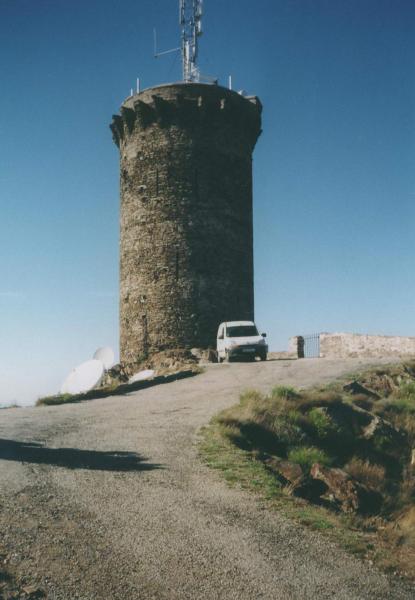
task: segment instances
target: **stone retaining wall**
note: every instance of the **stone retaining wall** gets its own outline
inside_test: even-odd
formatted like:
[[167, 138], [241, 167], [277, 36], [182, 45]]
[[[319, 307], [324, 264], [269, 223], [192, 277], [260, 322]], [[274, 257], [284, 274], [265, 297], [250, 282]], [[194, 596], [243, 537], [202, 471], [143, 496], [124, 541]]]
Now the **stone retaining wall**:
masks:
[[364, 356], [365, 357], [400, 356], [415, 355], [415, 337], [388, 336], [356, 334], [340, 333], [322, 333], [320, 336], [320, 357], [339, 357], [343, 358]]
[[[320, 358], [347, 358], [364, 357], [411, 356], [415, 357], [415, 337], [373, 335], [346, 333], [319, 333]], [[294, 336], [289, 339], [288, 352], [289, 357], [304, 358], [304, 352], [307, 336]]]

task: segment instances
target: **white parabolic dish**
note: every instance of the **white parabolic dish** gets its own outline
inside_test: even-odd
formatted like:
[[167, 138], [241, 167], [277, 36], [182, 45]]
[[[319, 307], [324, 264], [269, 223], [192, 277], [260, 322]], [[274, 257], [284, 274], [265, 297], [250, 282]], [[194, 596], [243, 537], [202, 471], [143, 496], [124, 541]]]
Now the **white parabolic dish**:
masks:
[[74, 368], [62, 384], [60, 392], [63, 394], [67, 393], [72, 394], [76, 394], [89, 391], [99, 384], [102, 378], [104, 371], [104, 366], [101, 360], [91, 359]]
[[144, 370], [135, 374], [129, 378], [129, 384], [149, 379], [153, 377], [155, 372], [153, 371], [155, 370]]
[[111, 368], [114, 364], [115, 355], [113, 350], [109, 347], [100, 347], [94, 352], [93, 359], [100, 360], [103, 364], [105, 369], [107, 370]]

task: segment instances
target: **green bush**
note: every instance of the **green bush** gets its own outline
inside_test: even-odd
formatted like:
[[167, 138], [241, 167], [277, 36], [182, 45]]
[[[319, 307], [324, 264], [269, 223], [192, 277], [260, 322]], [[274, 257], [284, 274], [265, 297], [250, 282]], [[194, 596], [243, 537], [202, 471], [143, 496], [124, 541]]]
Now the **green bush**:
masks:
[[286, 415], [287, 421], [291, 423], [300, 424], [303, 420], [303, 415], [297, 410], [292, 409], [294, 410], [288, 410], [288, 411]]
[[325, 466], [329, 466], [331, 463], [331, 461], [324, 451], [312, 446], [302, 446], [293, 448], [289, 451], [288, 456], [289, 461], [299, 464], [302, 467], [303, 471], [308, 471], [314, 463], [318, 463]]
[[309, 421], [314, 428], [317, 434], [317, 437], [321, 439], [327, 438], [330, 434], [335, 432], [336, 429], [332, 421], [328, 415], [322, 410], [318, 408], [313, 408], [307, 415]]
[[400, 385], [398, 389], [394, 391], [394, 393], [387, 398], [380, 401], [376, 410], [382, 414], [382, 409], [388, 413], [393, 413], [415, 415], [415, 382], [405, 382]]
[[415, 382], [407, 382], [401, 384], [398, 391], [398, 396], [406, 398], [411, 399], [415, 402]]
[[304, 443], [306, 436], [300, 426], [288, 418], [288, 416], [277, 416], [274, 420], [270, 429], [279, 441], [287, 450], [293, 446], [298, 446]]
[[36, 402], [36, 406], [49, 405], [57, 405], [67, 403], [72, 401], [75, 396], [68, 393], [63, 393], [65, 394], [60, 394], [38, 398]]
[[398, 398], [392, 401], [389, 406], [391, 406], [396, 412], [403, 413], [415, 414], [415, 398], [413, 399], [406, 397]]
[[297, 400], [301, 397], [299, 393], [292, 387], [288, 386], [277, 386], [272, 389], [271, 396], [272, 399], [279, 399], [289, 401]]
[[397, 412], [415, 414], [415, 382], [408, 382], [400, 385], [398, 390], [395, 393], [390, 399], [390, 403]]

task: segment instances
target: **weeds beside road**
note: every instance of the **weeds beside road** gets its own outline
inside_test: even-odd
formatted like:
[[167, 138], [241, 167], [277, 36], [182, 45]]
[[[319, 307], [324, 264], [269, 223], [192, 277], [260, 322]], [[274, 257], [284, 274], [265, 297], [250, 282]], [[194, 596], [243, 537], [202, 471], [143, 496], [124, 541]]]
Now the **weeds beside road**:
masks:
[[265, 497], [276, 508], [316, 529], [324, 530], [349, 549], [391, 570], [398, 570], [408, 576], [413, 576], [415, 569], [415, 469], [413, 453], [415, 446], [415, 362], [373, 369], [352, 378], [352, 383], [338, 383], [309, 390], [298, 391], [291, 387], [275, 386], [268, 395], [252, 390], [241, 393], [239, 404], [224, 410], [203, 431], [201, 453], [208, 465], [222, 471], [228, 482], [241, 485]]

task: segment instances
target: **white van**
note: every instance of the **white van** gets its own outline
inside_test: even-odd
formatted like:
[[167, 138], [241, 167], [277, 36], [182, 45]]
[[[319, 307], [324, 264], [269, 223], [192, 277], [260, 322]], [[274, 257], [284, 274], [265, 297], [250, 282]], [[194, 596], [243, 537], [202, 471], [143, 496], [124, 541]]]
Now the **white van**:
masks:
[[219, 324], [217, 339], [217, 350], [218, 362], [225, 360], [229, 361], [233, 358], [242, 357], [251, 357], [253, 361], [257, 356], [263, 361], [267, 360], [268, 347], [265, 340], [266, 334], [259, 334], [254, 322], [250, 321], [232, 321]]

